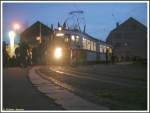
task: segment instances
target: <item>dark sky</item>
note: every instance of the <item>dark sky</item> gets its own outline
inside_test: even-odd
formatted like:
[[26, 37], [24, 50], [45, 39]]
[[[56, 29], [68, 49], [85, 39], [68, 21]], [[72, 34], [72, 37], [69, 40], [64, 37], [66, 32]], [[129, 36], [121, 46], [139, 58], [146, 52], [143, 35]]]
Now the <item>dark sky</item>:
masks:
[[63, 23], [66, 18], [68, 17], [68, 13], [71, 11], [78, 10], [83, 10], [84, 12], [84, 16], [83, 14], [86, 24], [86, 31], [91, 35], [99, 39], [104, 40], [106, 39], [109, 33], [112, 29], [116, 27], [116, 22], [122, 23], [124, 21], [130, 17], [132, 17], [136, 19], [145, 25], [147, 25], [147, 4], [145, 3], [3, 3], [3, 34], [4, 40], [8, 42], [9, 36], [8, 38], [8, 33], [12, 28], [12, 24], [15, 22], [19, 22], [22, 27], [21, 31], [20, 32], [24, 30], [27, 26], [29, 26], [38, 20], [49, 26], [53, 23], [56, 27], [58, 21], [60, 21], [60, 23]]

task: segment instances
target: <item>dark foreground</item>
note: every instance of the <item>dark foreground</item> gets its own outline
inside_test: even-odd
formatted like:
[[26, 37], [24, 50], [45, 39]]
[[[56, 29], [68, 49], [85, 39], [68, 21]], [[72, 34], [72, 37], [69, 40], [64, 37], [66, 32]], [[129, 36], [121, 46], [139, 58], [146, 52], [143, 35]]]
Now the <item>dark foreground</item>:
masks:
[[3, 110], [18, 110], [16, 109], [25, 110], [53, 110], [60, 109], [58, 110], [64, 109], [60, 106], [55, 104], [52, 99], [50, 99], [43, 94], [38, 91], [30, 82], [27, 75], [28, 71], [28, 69], [22, 68], [24, 69], [18, 68], [8, 68], [3, 70]]
[[116, 64], [114, 65], [91, 65], [74, 67], [72, 68], [68, 66], [54, 66], [54, 70], [50, 70], [50, 67], [46, 67], [41, 68], [41, 72], [45, 74], [45, 78], [48, 78], [50, 76], [59, 81], [60, 81], [62, 86], [68, 86], [65, 88], [70, 88], [71, 86], [71, 89], [69, 89], [78, 95], [88, 100], [98, 104], [106, 106], [111, 109], [114, 110], [146, 110], [147, 108], [147, 71], [146, 66], [141, 65], [127, 64]]

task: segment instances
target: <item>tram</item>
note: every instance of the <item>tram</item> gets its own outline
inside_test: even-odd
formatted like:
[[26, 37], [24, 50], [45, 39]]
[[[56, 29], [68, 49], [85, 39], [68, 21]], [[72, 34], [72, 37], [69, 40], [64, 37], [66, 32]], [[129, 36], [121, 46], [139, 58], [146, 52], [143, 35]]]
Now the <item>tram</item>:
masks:
[[84, 32], [82, 32], [77, 29], [69, 29], [62, 26], [60, 26], [54, 30], [53, 48], [53, 51], [55, 60], [59, 61], [59, 62], [63, 61], [64, 63], [68, 63], [72, 64], [77, 63], [94, 62], [103, 61], [109, 61], [111, 60], [112, 50], [112, 46], [108, 44], [103, 41], [97, 39]]

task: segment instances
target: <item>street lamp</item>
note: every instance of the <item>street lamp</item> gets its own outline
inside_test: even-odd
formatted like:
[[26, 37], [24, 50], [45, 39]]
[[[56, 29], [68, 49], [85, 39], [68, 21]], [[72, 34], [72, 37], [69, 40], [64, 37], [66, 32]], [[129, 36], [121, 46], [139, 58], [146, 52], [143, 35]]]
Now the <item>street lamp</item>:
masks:
[[9, 35], [10, 43], [10, 56], [13, 56], [14, 52], [14, 40], [16, 35], [14, 31], [10, 31], [8, 35]]
[[16, 22], [13, 26], [13, 29], [16, 31], [20, 29], [21, 28], [19, 24], [17, 23]]

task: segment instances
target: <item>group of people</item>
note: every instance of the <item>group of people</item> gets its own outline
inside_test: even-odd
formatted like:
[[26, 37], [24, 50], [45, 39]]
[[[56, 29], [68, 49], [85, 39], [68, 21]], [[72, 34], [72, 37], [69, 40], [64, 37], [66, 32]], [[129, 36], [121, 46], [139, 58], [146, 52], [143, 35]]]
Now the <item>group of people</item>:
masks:
[[39, 64], [46, 63], [44, 62], [46, 49], [44, 48], [47, 46], [40, 44], [34, 47], [29, 47], [29, 45], [25, 43], [18, 44], [20, 45], [16, 48], [15, 49], [14, 55], [11, 57], [10, 57], [6, 48], [7, 48], [7, 46], [5, 42], [3, 44], [3, 66], [5, 67], [9, 67], [16, 66], [25, 67], [36, 64]]

